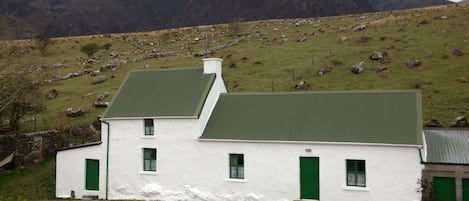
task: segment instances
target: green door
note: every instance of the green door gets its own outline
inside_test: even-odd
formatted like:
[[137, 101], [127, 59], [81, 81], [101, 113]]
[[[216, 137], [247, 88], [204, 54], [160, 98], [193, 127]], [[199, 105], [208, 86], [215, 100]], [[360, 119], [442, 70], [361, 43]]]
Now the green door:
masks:
[[464, 178], [466, 179], [462, 179], [462, 185], [463, 193], [462, 198], [463, 196], [463, 201], [469, 201], [469, 178]]
[[435, 201], [456, 201], [456, 193], [455, 178], [443, 177], [434, 177], [433, 180], [433, 194]]
[[300, 199], [314, 199], [319, 200], [319, 158], [317, 157], [300, 157]]
[[87, 190], [99, 190], [99, 160], [87, 159], [86, 160], [86, 169], [85, 188]]

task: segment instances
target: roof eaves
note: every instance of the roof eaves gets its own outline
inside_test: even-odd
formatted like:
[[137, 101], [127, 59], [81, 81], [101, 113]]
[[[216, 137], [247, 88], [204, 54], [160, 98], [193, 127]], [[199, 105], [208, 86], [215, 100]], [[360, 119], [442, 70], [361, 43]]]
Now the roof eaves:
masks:
[[94, 146], [102, 144], [102, 141], [97, 141], [99, 142], [94, 142], [82, 144], [70, 146], [68, 147], [58, 149], [57, 151], [63, 151], [68, 150], [81, 148], [85, 147]]

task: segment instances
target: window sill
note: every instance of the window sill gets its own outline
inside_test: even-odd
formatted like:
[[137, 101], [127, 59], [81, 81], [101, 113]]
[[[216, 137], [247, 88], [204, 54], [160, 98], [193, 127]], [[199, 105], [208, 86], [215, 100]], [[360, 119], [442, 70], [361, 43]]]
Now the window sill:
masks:
[[140, 171], [140, 174], [145, 175], [158, 175], [158, 172], [156, 171]]
[[246, 183], [246, 180], [244, 179], [238, 179], [230, 178], [225, 180], [227, 181], [225, 182], [234, 183]]
[[155, 136], [153, 135], [144, 135], [146, 136], [142, 136], [141, 138], [146, 139], [155, 139]]
[[360, 191], [369, 192], [370, 190], [370, 189], [366, 187], [346, 186], [341, 187], [345, 190], [356, 191]]

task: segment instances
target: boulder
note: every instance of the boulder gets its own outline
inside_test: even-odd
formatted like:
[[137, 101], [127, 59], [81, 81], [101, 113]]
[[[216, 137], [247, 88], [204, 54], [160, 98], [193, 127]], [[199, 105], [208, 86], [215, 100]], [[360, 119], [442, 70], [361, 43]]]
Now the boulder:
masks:
[[107, 78], [106, 77], [105, 75], [100, 75], [102, 76], [97, 76], [92, 79], [92, 84], [97, 84], [105, 82]]
[[428, 121], [424, 126], [425, 127], [442, 127], [442, 125], [439, 121], [435, 119], [431, 119], [429, 123]]
[[365, 66], [363, 61], [360, 62], [352, 66], [351, 71], [351, 72], [355, 74], [359, 74], [363, 72], [365, 70]]
[[352, 28], [352, 31], [355, 32], [361, 31], [365, 29], [366, 27], [366, 25], [362, 24], [360, 25], [358, 25]]
[[117, 58], [119, 55], [120, 54], [116, 51], [112, 51], [109, 56], [112, 58]]
[[307, 40], [308, 39], [304, 36], [301, 36], [297, 38], [297, 42], [303, 42]]
[[387, 52], [383, 51], [375, 51], [369, 56], [370, 60], [379, 60], [385, 57], [386, 55], [387, 57]]
[[460, 48], [456, 48], [452, 50], [452, 54], [455, 56], [462, 56], [463, 54], [461, 49]]
[[321, 76], [325, 74], [326, 73], [328, 73], [332, 71], [332, 68], [330, 67], [321, 67], [321, 68], [317, 70], [316, 74], [319, 76]]
[[109, 103], [110, 102], [97, 101], [96, 100], [93, 104], [94, 107], [99, 108], [104, 108], [108, 107]]
[[75, 108], [67, 108], [66, 112], [66, 116], [71, 117], [76, 117], [81, 116], [85, 113], [84, 112], [82, 109], [78, 108], [74, 109]]
[[409, 59], [408, 61], [407, 59], [406, 66], [409, 68], [414, 68], [420, 66], [422, 62], [420, 60], [416, 59]]
[[295, 89], [299, 90], [302, 89], [306, 89], [309, 85], [310, 84], [306, 83], [307, 82], [303, 80], [301, 81], [297, 84], [295, 85]]
[[57, 97], [58, 95], [58, 91], [55, 89], [51, 89], [53, 90], [49, 90], [46, 95], [46, 99], [53, 99]]
[[469, 122], [468, 122], [466, 117], [464, 116], [458, 116], [460, 117], [456, 117], [450, 125], [450, 127], [469, 127]]

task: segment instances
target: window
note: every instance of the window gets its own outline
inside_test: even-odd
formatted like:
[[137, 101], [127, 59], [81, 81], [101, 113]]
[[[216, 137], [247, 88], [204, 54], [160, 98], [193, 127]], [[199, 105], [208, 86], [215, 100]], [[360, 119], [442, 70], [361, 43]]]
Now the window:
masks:
[[365, 163], [365, 160], [346, 160], [347, 186], [352, 186], [365, 187], [366, 185]]
[[156, 149], [148, 148], [144, 148], [143, 151], [143, 170], [146, 171], [151, 171], [156, 172], [156, 155], [157, 151]]
[[242, 154], [229, 154], [230, 172], [230, 178], [235, 179], [244, 179], [244, 155]]
[[144, 125], [145, 131], [145, 135], [153, 135], [154, 133], [154, 124], [153, 119], [144, 119]]

